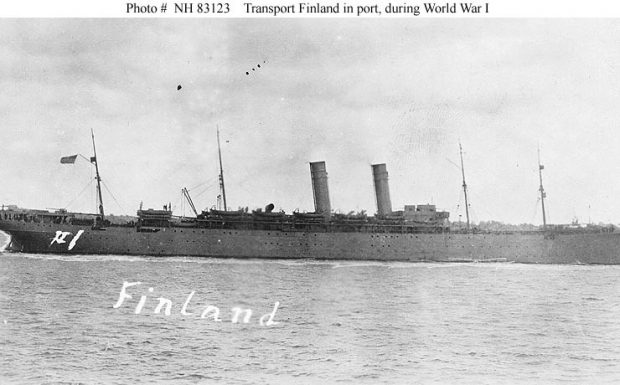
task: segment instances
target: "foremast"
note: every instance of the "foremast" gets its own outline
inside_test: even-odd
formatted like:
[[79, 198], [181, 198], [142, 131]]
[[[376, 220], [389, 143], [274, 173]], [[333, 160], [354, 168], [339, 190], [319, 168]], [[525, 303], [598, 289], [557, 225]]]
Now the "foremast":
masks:
[[221, 149], [220, 140], [219, 127], [217, 127], [217, 135], [218, 151], [219, 163], [220, 171], [219, 176], [220, 188], [223, 201], [224, 211], [227, 211], [226, 193], [225, 192], [224, 177], [222, 161]]
[[91, 134], [93, 146], [93, 152], [94, 156], [90, 159], [91, 163], [94, 163], [96, 172], [97, 187], [98, 207], [99, 213], [101, 216], [101, 222], [103, 223], [105, 219], [104, 209], [103, 205], [101, 185], [101, 178], [99, 173], [98, 166], [96, 151], [94, 133], [91, 127]]
[[463, 156], [462, 146], [460, 142], [459, 141], [460, 157], [461, 164], [462, 178], [462, 184], [464, 195], [465, 202], [466, 218], [466, 225], [467, 231], [470, 231], [470, 225], [469, 208], [467, 192], [467, 185], [465, 179], [464, 167]]

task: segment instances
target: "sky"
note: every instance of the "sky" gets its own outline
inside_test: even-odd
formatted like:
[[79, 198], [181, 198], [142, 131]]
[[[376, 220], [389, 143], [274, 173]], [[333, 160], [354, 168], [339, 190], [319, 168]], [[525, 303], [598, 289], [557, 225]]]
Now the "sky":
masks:
[[326, 161], [332, 208], [339, 212], [376, 211], [370, 164], [387, 163], [393, 209], [401, 209], [406, 204], [435, 204], [457, 222], [464, 211], [459, 149], [462, 142], [472, 221], [495, 220], [510, 223], [541, 223], [537, 151], [540, 146], [549, 222], [620, 223], [620, 155], [620, 135], [616, 134], [620, 121], [620, 44], [620, 20], [604, 19], [189, 19], [1, 19], [0, 34], [0, 203], [30, 208], [62, 208], [84, 212], [95, 212], [94, 168], [80, 157], [74, 165], [59, 164], [60, 157], [76, 154], [92, 157], [91, 128], [95, 134], [106, 213], [134, 215], [139, 206], [158, 208], [171, 201], [176, 215], [191, 214], [181, 197], [181, 188], [187, 187], [199, 211], [216, 205], [218, 171], [216, 129], [220, 129], [228, 208], [259, 208], [273, 202], [277, 210], [314, 211], [309, 161]]

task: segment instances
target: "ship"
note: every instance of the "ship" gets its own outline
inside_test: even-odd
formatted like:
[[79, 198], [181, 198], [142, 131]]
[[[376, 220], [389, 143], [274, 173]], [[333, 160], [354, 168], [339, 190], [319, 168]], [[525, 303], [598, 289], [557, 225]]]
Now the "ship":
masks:
[[[451, 226], [448, 212], [439, 210], [432, 204], [405, 205], [402, 210], [392, 210], [389, 188], [387, 167], [385, 163], [370, 165], [377, 206], [377, 214], [367, 215], [365, 211], [345, 214], [335, 213], [331, 209], [326, 162], [309, 162], [315, 211], [286, 213], [274, 210], [274, 204], [255, 210], [243, 209], [232, 211], [227, 208], [218, 128], [219, 180], [223, 209], [196, 210], [187, 189], [182, 190], [194, 213], [194, 217], [174, 217], [171, 205], [164, 205], [163, 209], [139, 209], [136, 216], [121, 219], [105, 216], [94, 136], [91, 131], [94, 157], [89, 158], [96, 171], [98, 213], [78, 213], [65, 210], [35, 210], [3, 205], [0, 211], [0, 229], [11, 237], [5, 252], [46, 254], [167, 256], [272, 259], [351, 260], [472, 263], [594, 264], [611, 265], [620, 264], [620, 232], [614, 231], [614, 226], [590, 226], [586, 228], [547, 224], [544, 209], [545, 194], [542, 182], [542, 167], [539, 156], [540, 195], [543, 213], [543, 226], [527, 231], [483, 231], [470, 226], [469, 211], [462, 152], [460, 146], [462, 179], [467, 221], [464, 228]], [[61, 158], [61, 163], [74, 162], [76, 156]]]

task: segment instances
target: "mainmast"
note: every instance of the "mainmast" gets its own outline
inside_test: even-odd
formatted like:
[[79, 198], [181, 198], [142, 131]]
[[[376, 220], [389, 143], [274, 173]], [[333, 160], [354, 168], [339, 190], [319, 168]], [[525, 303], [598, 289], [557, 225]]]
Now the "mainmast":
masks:
[[226, 195], [225, 193], [224, 176], [222, 163], [222, 159], [220, 142], [219, 127], [217, 127], [217, 134], [218, 150], [219, 162], [220, 170], [219, 179], [223, 202], [224, 207], [224, 211], [227, 211]]
[[542, 176], [542, 170], [544, 169], [544, 165], [541, 164], [540, 157], [540, 148], [538, 148], [538, 155], [539, 177], [540, 185], [539, 189], [541, 198], [542, 207], [543, 223], [543, 230], [546, 230], [546, 218], [545, 205], [544, 200], [546, 196], [546, 194], [543, 187]]
[[101, 217], [102, 224], [105, 218], [102, 198], [101, 181], [100, 174], [99, 174], [97, 158], [96, 151], [94, 135], [92, 128], [91, 129], [91, 133], [93, 145], [93, 150], [94, 156], [90, 159], [91, 163], [95, 164], [96, 173], [97, 187], [98, 205], [99, 213]]
[[464, 169], [463, 156], [462, 146], [460, 142], [459, 141], [460, 157], [461, 162], [462, 180], [463, 181], [462, 185], [464, 193], [465, 205], [466, 212], [467, 228], [468, 232], [470, 229], [469, 206], [468, 202], [467, 191], [467, 185], [466, 185]]

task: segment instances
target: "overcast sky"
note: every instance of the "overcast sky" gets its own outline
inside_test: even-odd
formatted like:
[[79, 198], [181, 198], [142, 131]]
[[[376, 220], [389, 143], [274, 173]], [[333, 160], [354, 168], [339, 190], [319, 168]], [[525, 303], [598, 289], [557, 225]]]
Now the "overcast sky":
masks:
[[145, 207], [159, 208], [170, 200], [181, 215], [181, 187], [188, 187], [199, 209], [214, 206], [217, 194], [217, 160], [216, 127], [220, 126], [228, 203], [234, 209], [240, 206], [263, 207], [272, 201], [279, 210], [314, 210], [308, 161], [326, 160], [332, 208], [344, 212], [359, 210], [376, 211], [370, 164], [387, 162], [393, 207], [398, 210], [405, 204], [434, 203], [457, 220], [464, 210], [457, 142], [462, 142], [474, 221], [493, 219], [513, 223], [541, 223], [538, 197], [537, 148], [540, 144], [550, 222], [560, 223], [574, 219], [620, 223], [620, 108], [620, 20], [510, 19], [313, 20], [83, 19], [0, 20], [0, 164], [0, 203], [32, 208], [58, 208], [94, 212], [94, 188], [87, 188], [93, 175], [92, 167], [82, 159], [74, 165], [60, 165], [59, 157], [78, 153], [91, 157], [90, 128], [95, 131], [102, 178], [116, 199], [103, 190], [107, 212], [133, 214], [143, 200]]

